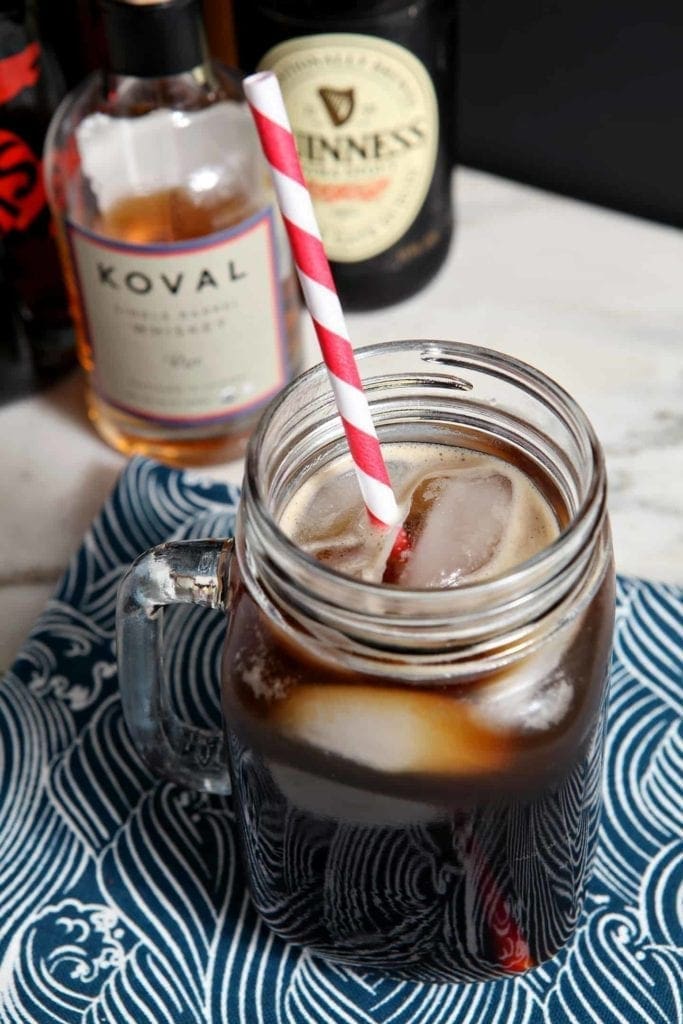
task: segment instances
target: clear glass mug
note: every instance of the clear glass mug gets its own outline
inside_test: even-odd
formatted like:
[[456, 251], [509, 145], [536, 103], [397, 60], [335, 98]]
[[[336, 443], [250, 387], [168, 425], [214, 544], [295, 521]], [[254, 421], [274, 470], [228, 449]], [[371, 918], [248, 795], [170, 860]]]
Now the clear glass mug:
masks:
[[[447, 590], [412, 590], [366, 583], [342, 576], [299, 550], [277, 526], [285, 503], [313, 471], [346, 449], [324, 368], [320, 365], [296, 380], [268, 407], [249, 445], [235, 538], [164, 544], [146, 553], [131, 567], [121, 585], [118, 612], [119, 671], [125, 715], [137, 748], [151, 769], [186, 786], [233, 794], [243, 859], [254, 904], [277, 934], [332, 960], [419, 981], [471, 981], [520, 972], [548, 959], [571, 937], [579, 916], [597, 835], [606, 687], [614, 617], [614, 580], [603, 457], [593, 429], [572, 398], [541, 373], [507, 356], [467, 345], [405, 340], [358, 350], [360, 368], [381, 440], [461, 443], [504, 454], [547, 485], [566, 520], [557, 541], [504, 576]], [[163, 606], [183, 601], [227, 610], [228, 620], [221, 679], [224, 734], [209, 733], [179, 720], [171, 710], [163, 679], [160, 644]], [[292, 686], [309, 701], [304, 724], [286, 710]], [[449, 752], [446, 766], [430, 763], [431, 732]], [[427, 716], [411, 713], [416, 692]]]

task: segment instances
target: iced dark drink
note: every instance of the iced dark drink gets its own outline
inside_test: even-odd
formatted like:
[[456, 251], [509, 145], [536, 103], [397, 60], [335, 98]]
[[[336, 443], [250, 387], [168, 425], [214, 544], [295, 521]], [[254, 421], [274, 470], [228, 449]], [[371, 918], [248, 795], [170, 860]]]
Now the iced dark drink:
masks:
[[[426, 982], [482, 980], [531, 969], [554, 955], [576, 929], [594, 851], [599, 817], [605, 696], [614, 614], [614, 580], [602, 453], [585, 415], [562, 389], [532, 368], [503, 355], [460, 344], [413, 341], [359, 350], [360, 367], [409, 540], [397, 554], [391, 534], [372, 527], [360, 498], [324, 367], [302, 376], [269, 407], [250, 443], [234, 542], [197, 541], [154, 548], [133, 567], [120, 592], [119, 662], [124, 704], [131, 732], [149, 765], [185, 784], [232, 791], [246, 877], [255, 905], [275, 933], [333, 961]], [[151, 653], [158, 647], [159, 606], [181, 600], [224, 607], [229, 612], [221, 682], [226, 737], [214, 739], [174, 719], [163, 692], [163, 674]]]
[[[417, 673], [387, 650], [376, 667], [344, 665], [335, 643], [321, 644], [293, 619], [279, 624], [261, 609], [244, 585], [237, 583], [224, 665], [223, 697], [244, 846], [256, 906], [278, 934], [335, 959], [416, 979], [473, 980], [527, 969], [553, 956], [575, 929], [595, 840], [600, 802], [601, 718], [612, 626], [613, 590], [611, 572], [605, 571], [570, 618], [545, 625], [516, 652], [520, 639], [511, 640], [493, 668], [472, 666], [461, 678], [439, 660]], [[508, 573], [552, 544], [569, 521], [569, 512], [552, 480], [529, 460], [498, 442], [495, 455], [484, 436], [453, 429], [453, 444], [387, 443], [385, 453], [410, 542], [408, 556], [391, 572], [395, 585], [412, 588], [450, 588], [484, 581]], [[348, 457], [340, 457], [308, 477], [285, 507], [279, 523], [292, 540], [325, 566], [356, 579], [381, 584], [391, 560], [392, 537], [369, 523]]]

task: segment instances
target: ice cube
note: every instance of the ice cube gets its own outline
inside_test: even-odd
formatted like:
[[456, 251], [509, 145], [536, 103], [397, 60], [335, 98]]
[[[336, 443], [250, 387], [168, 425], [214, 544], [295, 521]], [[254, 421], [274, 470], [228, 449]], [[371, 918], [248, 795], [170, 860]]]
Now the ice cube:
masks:
[[515, 657], [471, 694], [471, 711], [475, 719], [488, 728], [530, 733], [539, 732], [557, 726], [572, 710], [576, 697], [575, 681], [561, 664], [575, 643], [584, 621], [582, 617], [576, 617], [550, 632], [531, 653]]
[[302, 546], [327, 538], [336, 538], [354, 530], [359, 515], [364, 509], [354, 476], [352, 463], [347, 470], [336, 462], [330, 466], [324, 466], [303, 482], [295, 492], [282, 512], [280, 518], [280, 525], [284, 532]]
[[411, 540], [411, 551], [398, 580], [401, 585], [414, 588], [446, 588], [476, 574], [477, 579], [485, 576], [487, 568], [492, 566], [510, 520], [513, 495], [513, 481], [504, 473], [475, 470], [425, 478], [413, 492], [410, 510], [405, 521], [405, 528]]
[[489, 729], [476, 720], [468, 704], [455, 696], [433, 691], [343, 684], [337, 685], [302, 684], [291, 688], [286, 698], [271, 706], [269, 719], [280, 732], [289, 737], [380, 771], [471, 774], [498, 770], [509, 762], [511, 754], [505, 734]]

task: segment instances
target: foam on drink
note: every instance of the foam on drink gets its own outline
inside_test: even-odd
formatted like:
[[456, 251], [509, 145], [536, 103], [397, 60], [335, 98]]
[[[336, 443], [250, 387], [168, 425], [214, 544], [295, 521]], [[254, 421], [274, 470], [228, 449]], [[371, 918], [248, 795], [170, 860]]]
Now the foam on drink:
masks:
[[[560, 526], [552, 507], [532, 481], [520, 468], [494, 455], [451, 445], [401, 442], [382, 446], [410, 544], [410, 554], [395, 583], [416, 589], [439, 588], [480, 581], [505, 573], [544, 549], [559, 535]], [[342, 573], [370, 582], [381, 582], [394, 537], [391, 531], [380, 531], [371, 523], [360, 496], [350, 456], [344, 456], [325, 466], [305, 482], [284, 509], [280, 522], [285, 533], [313, 557]]]

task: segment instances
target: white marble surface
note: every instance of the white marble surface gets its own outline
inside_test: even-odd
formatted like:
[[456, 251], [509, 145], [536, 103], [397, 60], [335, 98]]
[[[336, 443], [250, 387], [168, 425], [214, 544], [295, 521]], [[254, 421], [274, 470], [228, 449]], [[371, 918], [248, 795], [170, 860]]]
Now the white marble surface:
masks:
[[[437, 278], [416, 297], [389, 309], [348, 317], [355, 344], [404, 337], [453, 338], [499, 349], [539, 366], [569, 390], [588, 412], [606, 449], [610, 485], [610, 502], [618, 570], [648, 578], [683, 584], [683, 236], [676, 230], [549, 194], [464, 168], [457, 173], [456, 196], [459, 227], [449, 259]], [[87, 423], [82, 409], [80, 380], [77, 373], [47, 393], [0, 408], [0, 432], [4, 488], [0, 511], [0, 667], [8, 665], [123, 465], [123, 459], [100, 442]], [[242, 467], [235, 463], [214, 472], [239, 482]], [[312, 332], [308, 330], [309, 361], [316, 361]]]

